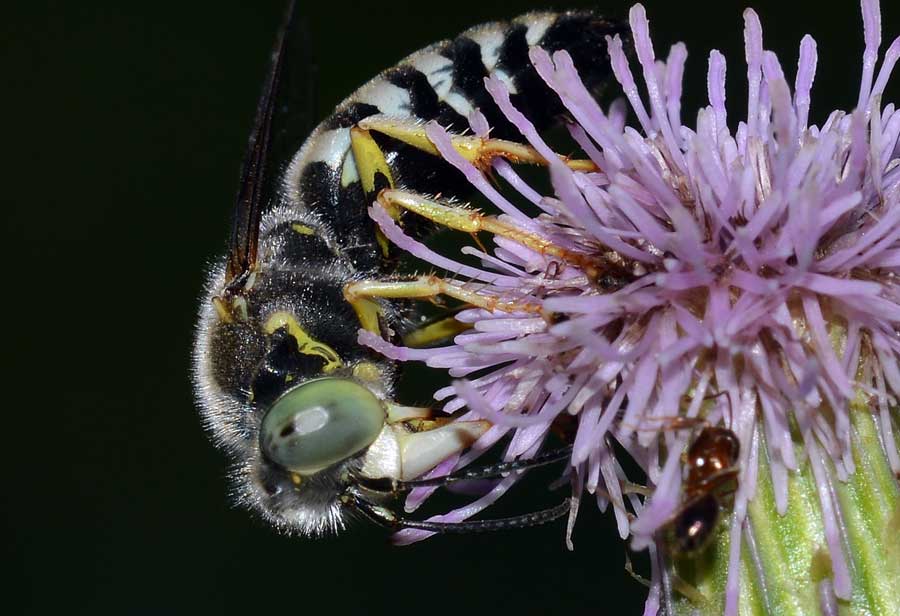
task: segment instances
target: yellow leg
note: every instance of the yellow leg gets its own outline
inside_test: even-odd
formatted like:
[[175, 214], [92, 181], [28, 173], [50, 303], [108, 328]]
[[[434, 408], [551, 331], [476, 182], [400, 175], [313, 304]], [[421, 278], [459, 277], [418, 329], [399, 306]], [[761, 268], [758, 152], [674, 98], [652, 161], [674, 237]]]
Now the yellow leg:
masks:
[[369, 131], [358, 126], [350, 129], [351, 147], [362, 187], [367, 194], [374, 195], [376, 191], [387, 187], [383, 185], [378, 186], [378, 175], [383, 177], [382, 184], [386, 183], [388, 187], [394, 187], [394, 181], [389, 167], [382, 151], [371, 135]]
[[[490, 293], [479, 293], [477, 288], [468, 287], [459, 282], [447, 280], [432, 275], [423, 276], [407, 281], [361, 281], [348, 284], [344, 288], [344, 296], [354, 307], [366, 301], [377, 306], [372, 298], [397, 299], [432, 299], [442, 295], [453, 298], [470, 305], [492, 311], [541, 313], [541, 308], [539, 304], [519, 302]], [[370, 329], [364, 322], [363, 327]], [[378, 332], [377, 328], [369, 331]], [[357, 315], [361, 314], [358, 308]]]
[[604, 268], [604, 263], [592, 256], [567, 250], [545, 239], [499, 220], [496, 216], [486, 215], [466, 207], [447, 205], [426, 198], [416, 193], [399, 190], [385, 190], [379, 194], [378, 201], [388, 211], [395, 209], [406, 209], [448, 228], [471, 233], [485, 231], [514, 241], [541, 254], [553, 256], [578, 267], [592, 280], [598, 278]]
[[[483, 171], [488, 169], [494, 158], [501, 157], [515, 163], [546, 165], [547, 161], [532, 147], [516, 142], [499, 139], [485, 138], [475, 136], [451, 135], [451, 141], [454, 147], [464, 158]], [[380, 115], [375, 115], [361, 120], [358, 125], [362, 129], [375, 131], [389, 136], [438, 157], [439, 153], [425, 134], [425, 125]], [[560, 156], [561, 161], [574, 170], [588, 172], [598, 171], [597, 166], [590, 160], [576, 159]]]
[[[381, 149], [372, 137], [369, 131], [356, 126], [350, 129], [351, 145], [354, 161], [364, 193], [373, 199], [377, 191], [386, 188], [393, 188], [395, 184], [389, 166]], [[385, 257], [389, 255], [389, 245], [381, 230], [376, 230], [376, 239]], [[388, 212], [391, 217], [396, 220], [399, 216], [399, 210], [391, 207]]]
[[347, 287], [345, 287], [344, 292], [345, 299], [351, 304], [356, 314], [362, 328], [377, 335], [382, 335], [380, 323], [383, 313], [380, 306], [376, 301], [360, 296], [351, 297], [347, 291]]
[[403, 342], [405, 346], [416, 348], [422, 348], [436, 344], [450, 339], [459, 333], [466, 331], [472, 327], [470, 324], [461, 322], [451, 316], [429, 323], [410, 332], [403, 336]]

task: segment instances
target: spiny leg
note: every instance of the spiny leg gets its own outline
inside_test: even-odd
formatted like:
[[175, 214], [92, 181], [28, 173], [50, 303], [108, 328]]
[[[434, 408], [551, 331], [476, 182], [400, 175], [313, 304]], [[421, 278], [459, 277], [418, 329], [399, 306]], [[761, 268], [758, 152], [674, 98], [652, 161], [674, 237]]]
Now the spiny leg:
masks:
[[415, 529], [438, 533], [472, 533], [489, 532], [530, 527], [544, 524], [560, 518], [569, 512], [571, 506], [568, 498], [551, 508], [511, 517], [499, 519], [453, 522], [418, 521], [399, 516], [389, 509], [371, 503], [357, 495], [345, 495], [345, 502], [354, 506], [365, 515], [378, 524], [391, 529]]
[[344, 298], [353, 306], [363, 328], [374, 333], [379, 333], [378, 317], [380, 313], [380, 308], [374, 299], [434, 299], [442, 295], [455, 299], [470, 305], [492, 311], [541, 313], [540, 304], [522, 302], [492, 294], [481, 293], [477, 287], [431, 275], [427, 275], [404, 281], [387, 281], [367, 280], [350, 283], [344, 287]]
[[373, 492], [397, 494], [424, 487], [444, 487], [458, 482], [471, 481], [501, 476], [507, 473], [533, 469], [568, 459], [571, 455], [572, 446], [565, 446], [560, 448], [544, 452], [528, 459], [520, 459], [486, 465], [469, 469], [464, 469], [447, 475], [423, 479], [417, 479], [404, 481], [387, 478], [369, 478], [361, 476], [356, 479], [357, 483], [362, 487]]
[[[414, 193], [393, 190], [394, 183], [383, 153], [369, 132], [376, 131], [436, 156], [440, 155], [427, 136], [423, 125], [373, 115], [363, 120], [351, 130], [351, 144], [364, 190], [368, 194], [380, 189], [378, 200], [393, 219], [398, 219], [401, 208], [410, 210], [445, 227], [468, 231], [478, 242], [477, 231], [485, 231], [514, 240], [534, 250], [576, 262], [587, 271], [595, 267], [579, 255], [562, 250], [549, 241], [468, 209], [444, 205], [425, 199]], [[362, 281], [346, 285], [344, 296], [354, 308], [363, 328], [379, 334], [380, 309], [375, 299], [434, 299], [440, 295], [451, 297], [471, 306], [492, 310], [541, 312], [537, 305], [514, 301], [477, 292], [458, 283], [433, 276], [424, 276], [408, 281]], [[451, 135], [452, 146], [467, 160], [486, 172], [494, 158], [500, 157], [515, 163], [546, 165], [547, 161], [529, 146], [505, 140]], [[527, 460], [517, 460], [459, 472], [445, 477], [404, 482], [393, 481], [389, 492], [408, 491], [416, 487], [439, 486], [456, 482], [494, 476], [544, 465], [567, 458], [571, 455], [571, 447], [564, 447]], [[561, 505], [544, 511], [502, 520], [453, 524], [420, 522], [398, 519], [393, 523], [409, 528], [418, 528], [440, 532], [474, 532], [538, 524], [555, 519], [568, 510], [568, 500]], [[449, 317], [415, 330], [405, 337], [404, 343], [413, 346], [424, 346], [453, 335], [469, 327]], [[561, 160], [574, 170], [597, 171], [596, 165], [590, 160], [572, 160], [562, 156]], [[369, 488], [378, 492], [376, 479]]]
[[595, 280], [605, 268], [606, 264], [595, 256], [569, 251], [550, 240], [524, 230], [518, 226], [504, 221], [494, 215], [487, 215], [468, 207], [446, 204], [409, 191], [390, 189], [381, 191], [378, 196], [378, 201], [388, 212], [404, 209], [415, 213], [444, 227], [472, 234], [484, 231], [513, 241], [538, 253], [555, 257], [580, 268], [590, 279]]
[[[548, 161], [530, 146], [509, 140], [480, 137], [472, 135], [451, 135], [451, 143], [458, 153], [482, 171], [488, 171], [494, 158], [502, 158], [514, 163], [525, 164], [546, 165]], [[382, 115], [374, 115], [363, 119], [357, 124], [361, 129], [379, 132], [435, 156], [440, 156], [438, 151], [427, 136], [424, 124]], [[560, 160], [575, 171], [593, 172], [599, 168], [590, 160], [576, 159], [560, 156]]]

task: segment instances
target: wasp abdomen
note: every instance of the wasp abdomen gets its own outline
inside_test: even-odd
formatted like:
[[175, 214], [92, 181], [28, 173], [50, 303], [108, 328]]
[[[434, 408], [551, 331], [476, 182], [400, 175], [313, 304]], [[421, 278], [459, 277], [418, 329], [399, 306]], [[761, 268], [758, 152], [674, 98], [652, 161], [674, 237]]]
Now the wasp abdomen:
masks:
[[[377, 271], [380, 261], [373, 224], [366, 213], [372, 199], [361, 189], [359, 173], [351, 151], [350, 128], [368, 116], [381, 114], [418, 121], [436, 121], [461, 133], [469, 127], [468, 117], [477, 108], [492, 126], [491, 136], [521, 141], [521, 135], [504, 117], [485, 89], [484, 78], [492, 74], [507, 83], [513, 102], [541, 129], [564, 112], [556, 96], [538, 76], [528, 57], [529, 46], [538, 45], [552, 52], [563, 48], [571, 55], [586, 85], [596, 90], [610, 78], [605, 36], [626, 35], [623, 23], [606, 20], [589, 11], [529, 13], [511, 21], [485, 24], [465, 31], [455, 39], [440, 42], [412, 54], [353, 93], [312, 134], [290, 165], [283, 187], [297, 207], [327, 224], [344, 254], [359, 271]], [[463, 176], [439, 158], [382, 135], [373, 135], [384, 153], [397, 185], [418, 192], [466, 198], [473, 190]]]

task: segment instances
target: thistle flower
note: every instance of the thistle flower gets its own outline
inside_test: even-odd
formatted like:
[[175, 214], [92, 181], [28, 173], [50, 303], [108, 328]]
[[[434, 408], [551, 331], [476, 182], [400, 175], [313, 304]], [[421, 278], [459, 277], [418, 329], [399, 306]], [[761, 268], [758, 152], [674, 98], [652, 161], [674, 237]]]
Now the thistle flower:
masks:
[[[494, 427], [464, 456], [445, 461], [433, 475], [463, 467], [510, 433], [507, 460], [536, 454], [557, 417], [571, 414], [577, 423], [570, 466], [573, 499], [568, 541], [582, 495], [591, 493], [602, 510], [611, 505], [622, 537], [651, 554], [652, 576], [645, 613], [699, 609], [711, 613], [835, 613], [840, 606], [868, 613], [900, 613], [900, 452], [897, 441], [900, 382], [900, 286], [900, 112], [881, 95], [900, 53], [900, 38], [892, 42], [876, 72], [882, 28], [878, 0], [862, 0], [865, 48], [857, 105], [851, 112], [834, 111], [820, 128], [807, 123], [817, 62], [816, 43], [809, 35], [801, 41], [795, 83], [788, 84], [777, 56], [764, 48], [761, 25], [754, 10], [743, 13], [748, 86], [747, 117], [731, 132], [725, 108], [725, 58], [716, 50], [708, 56], [708, 105], [698, 112], [694, 129], [681, 123], [681, 88], [687, 48], [677, 43], [663, 62], [655, 57], [643, 6], [632, 7], [630, 21], [644, 97], [618, 37], [607, 41], [612, 65], [637, 124], [626, 125], [626, 104], [619, 102], [604, 111], [584, 88], [567, 54], [530, 50], [535, 69], [571, 113], [570, 134], [599, 171], [575, 171], [564, 163], [513, 104], [502, 81], [488, 77], [487, 87], [498, 107], [548, 163], [554, 195], [540, 196], [505, 161], [495, 161], [492, 171], [542, 212], [529, 218], [454, 150], [445, 129], [431, 124], [426, 132], [443, 157], [462, 172], [503, 214], [494, 219], [508, 232], [495, 234], [493, 253], [464, 248], [483, 262], [479, 269], [438, 254], [404, 233], [377, 203], [370, 212], [392, 243], [456, 276], [449, 282], [484, 299], [483, 307], [464, 310], [456, 318], [472, 327], [447, 346], [425, 351], [395, 346], [362, 331], [361, 340], [396, 360], [420, 360], [459, 379], [434, 394], [447, 411], [489, 419]], [[696, 560], [671, 554], [660, 537], [684, 503], [683, 456], [693, 431], [678, 428], [701, 416], [704, 423], [729, 427], [741, 442], [736, 492], [712, 549]], [[457, 522], [485, 509], [519, 479], [513, 473], [475, 502], [437, 518]], [[618, 457], [622, 448], [644, 470], [650, 491], [645, 497], [635, 493]], [[488, 130], [483, 118], [474, 116], [471, 127], [481, 135]], [[418, 490], [406, 504], [414, 509], [429, 493]], [[404, 531], [402, 541], [420, 540], [426, 533]]]

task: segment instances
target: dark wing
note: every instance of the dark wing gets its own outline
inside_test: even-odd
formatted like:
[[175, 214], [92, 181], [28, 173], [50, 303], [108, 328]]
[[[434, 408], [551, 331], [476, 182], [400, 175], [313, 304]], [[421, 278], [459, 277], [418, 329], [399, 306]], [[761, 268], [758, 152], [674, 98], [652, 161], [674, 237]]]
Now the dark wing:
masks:
[[315, 69], [310, 60], [310, 38], [305, 22], [297, 16], [296, 2], [292, 0], [274, 48], [270, 70], [258, 103], [254, 124], [241, 170], [240, 184], [234, 209], [232, 235], [226, 270], [226, 286], [241, 278], [256, 265], [261, 217], [266, 209], [277, 202], [281, 174], [311, 130], [314, 117], [314, 103], [312, 93]]

